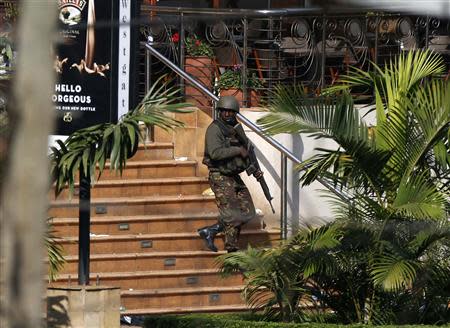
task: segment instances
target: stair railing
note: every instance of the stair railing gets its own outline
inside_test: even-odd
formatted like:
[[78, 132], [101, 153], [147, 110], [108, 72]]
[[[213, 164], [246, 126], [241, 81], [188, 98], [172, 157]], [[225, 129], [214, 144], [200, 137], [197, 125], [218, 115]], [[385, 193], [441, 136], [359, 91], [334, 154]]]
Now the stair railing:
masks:
[[[290, 159], [295, 164], [300, 164], [301, 160], [296, 157], [293, 153], [273, 138], [262, 131], [258, 126], [241, 114], [237, 114], [239, 120], [248, 128], [254, 132], [265, 141], [280, 152], [281, 158], [281, 174], [280, 221], [280, 235], [281, 239], [287, 239], [288, 234], [287, 215], [287, 160]], [[219, 99], [219, 97], [206, 88], [204, 85], [191, 76], [155, 49], [150, 43], [145, 43], [145, 49], [158, 59], [174, 72], [212, 100], [216, 103]], [[341, 198], [343, 198], [343, 196], [322, 179], [317, 179], [321, 184]]]

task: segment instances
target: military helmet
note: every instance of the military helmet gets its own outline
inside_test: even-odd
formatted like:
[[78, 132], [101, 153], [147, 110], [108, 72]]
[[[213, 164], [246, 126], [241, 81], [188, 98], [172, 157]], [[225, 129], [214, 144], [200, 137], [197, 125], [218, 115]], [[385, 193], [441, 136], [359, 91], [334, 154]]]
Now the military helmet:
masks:
[[221, 96], [217, 104], [217, 107], [220, 111], [220, 109], [224, 109], [233, 111], [237, 113], [239, 113], [239, 104], [235, 97], [233, 96]]

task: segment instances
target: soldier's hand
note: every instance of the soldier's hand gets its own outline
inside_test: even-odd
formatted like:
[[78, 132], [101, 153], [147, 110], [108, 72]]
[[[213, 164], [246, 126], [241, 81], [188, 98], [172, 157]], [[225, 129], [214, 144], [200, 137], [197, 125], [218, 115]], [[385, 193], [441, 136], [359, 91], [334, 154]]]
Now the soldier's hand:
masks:
[[240, 147], [240, 155], [244, 158], [248, 157], [248, 152], [246, 148], [244, 147]]
[[258, 180], [262, 178], [264, 173], [260, 170], [257, 171], [253, 174], [256, 179]]

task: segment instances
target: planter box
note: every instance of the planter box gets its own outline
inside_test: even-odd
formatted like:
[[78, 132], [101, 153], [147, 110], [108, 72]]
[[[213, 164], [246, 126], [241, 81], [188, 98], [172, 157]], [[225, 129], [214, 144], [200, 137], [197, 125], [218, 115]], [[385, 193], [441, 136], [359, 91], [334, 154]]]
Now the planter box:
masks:
[[72, 287], [48, 287], [47, 292], [47, 327], [63, 327], [80, 328], [87, 327], [110, 328], [120, 328], [120, 287], [90, 286], [74, 286]]
[[231, 88], [233, 89], [224, 89], [220, 91], [220, 96], [234, 96], [237, 100], [239, 103], [241, 108], [254, 107], [258, 107], [260, 102], [260, 95], [254, 90], [248, 90], [248, 95], [247, 104], [248, 105], [244, 106], [243, 91], [239, 89]]
[[[212, 89], [214, 74], [213, 63], [211, 58], [204, 56], [206, 57], [185, 57], [185, 71], [205, 86], [210, 92]], [[194, 87], [187, 83], [185, 89], [186, 98], [186, 102], [192, 103], [193, 105], [202, 106], [211, 106], [212, 104], [210, 99], [200, 91], [199, 91]]]

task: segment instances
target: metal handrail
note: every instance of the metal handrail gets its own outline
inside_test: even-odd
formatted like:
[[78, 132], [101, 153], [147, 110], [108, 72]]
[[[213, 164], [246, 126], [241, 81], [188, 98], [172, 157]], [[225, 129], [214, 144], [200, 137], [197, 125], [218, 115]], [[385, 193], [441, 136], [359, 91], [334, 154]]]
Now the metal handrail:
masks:
[[146, 4], [142, 4], [140, 8], [142, 13], [146, 13], [148, 12], [155, 11], [163, 13], [178, 13], [202, 15], [218, 14], [222, 15], [231, 16], [262, 17], [273, 15], [280, 16], [288, 15], [309, 14], [318, 14], [323, 13], [323, 9], [319, 8], [304, 8], [282, 9], [269, 9], [265, 10], [243, 9], [228, 9], [222, 8], [218, 9], [210, 8], [194, 8], [180, 7], [158, 6], [154, 6]]
[[[358, 14], [366, 15], [367, 12], [372, 12], [381, 13], [386, 12], [378, 7], [368, 6], [358, 6], [350, 8], [343, 6], [338, 6], [327, 8], [314, 7], [304, 8], [262, 9], [264, 10], [253, 9], [205, 8], [172, 7], [168, 6], [157, 6], [146, 4], [140, 5], [141, 13], [146, 14], [153, 11], [163, 13], [169, 13], [205, 15], [216, 15], [218, 14], [230, 17], [234, 16], [245, 17], [257, 17], [280, 16], [301, 15], [305, 15], [338, 14]], [[396, 7], [397, 11], [403, 11], [407, 9], [407, 6], [403, 7]]]
[[[273, 138], [265, 133], [256, 125], [240, 113], [236, 115], [243, 124], [276, 149], [281, 152], [281, 211], [280, 216], [281, 238], [286, 240], [287, 236], [287, 160], [288, 158], [296, 164], [301, 164], [301, 160], [299, 159], [285, 147]], [[203, 93], [216, 102], [220, 99], [203, 85], [159, 52], [149, 43], [145, 43], [145, 46], [148, 51], [182, 78], [186, 80]], [[343, 195], [333, 188], [325, 181], [319, 178], [316, 180], [329, 190], [342, 199], [345, 199]]]
[[[145, 46], [153, 55], [165, 64], [177, 74], [189, 82], [200, 91], [216, 102], [219, 100], [219, 97], [215, 95], [209, 90], [194, 78], [181, 69], [175, 64], [168, 59], [154, 48], [150, 43], [146, 43]], [[246, 126], [266, 141], [272, 146], [279, 151], [284, 154], [296, 164], [300, 164], [301, 162], [296, 156], [285, 147], [277, 141], [270, 136], [264, 133], [259, 127], [249, 120], [244, 116], [239, 113], [237, 115], [239, 119]]]

